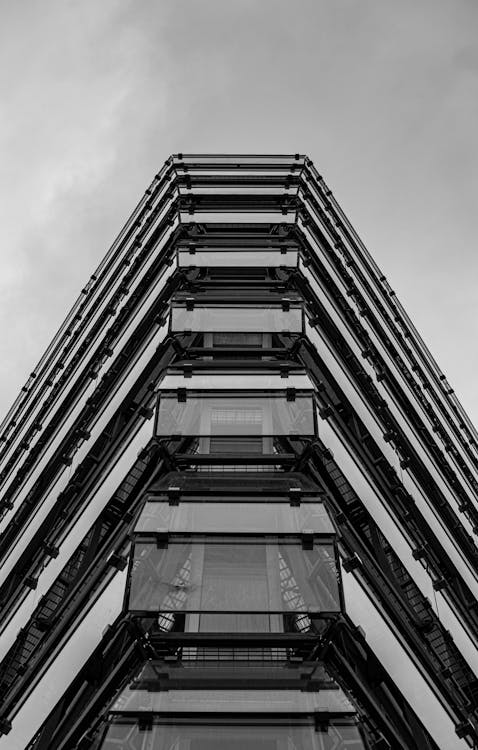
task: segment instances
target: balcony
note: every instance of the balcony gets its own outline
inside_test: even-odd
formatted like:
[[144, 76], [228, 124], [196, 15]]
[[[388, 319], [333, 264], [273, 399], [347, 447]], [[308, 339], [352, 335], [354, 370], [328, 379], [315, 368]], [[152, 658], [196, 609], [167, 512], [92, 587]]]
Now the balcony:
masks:
[[[298, 390], [294, 388], [285, 388], [274, 390], [237, 390], [233, 389], [215, 390], [177, 388], [160, 390], [155, 428], [155, 436], [166, 438], [185, 436], [201, 437], [205, 439], [203, 452], [212, 452], [211, 448], [214, 441], [222, 437], [251, 438], [259, 439], [277, 436], [297, 436], [313, 438], [317, 433], [317, 421], [315, 409], [314, 392], [310, 390]], [[232, 386], [233, 378], [227, 377], [227, 383]]]
[[259, 496], [252, 502], [243, 501], [231, 503], [231, 497], [226, 496], [217, 498], [212, 502], [195, 498], [193, 502], [182, 502], [178, 505], [172, 505], [167, 502], [149, 500], [145, 503], [134, 529], [134, 535], [150, 534], [175, 533], [226, 534], [231, 532], [249, 534], [307, 534], [322, 535], [327, 537], [335, 535], [335, 529], [323, 503], [317, 500], [292, 507], [287, 503], [266, 502]]
[[177, 263], [179, 268], [202, 267], [275, 267], [294, 268], [298, 267], [299, 254], [297, 249], [270, 248], [266, 249], [260, 247], [243, 249], [243, 247], [232, 248], [211, 246], [198, 248], [190, 247], [180, 247], [177, 252]]
[[127, 600], [129, 612], [142, 616], [154, 614], [172, 623], [171, 613], [185, 614], [184, 627], [185, 631], [208, 632], [283, 632], [285, 616], [294, 616], [298, 623], [304, 615], [308, 618], [333, 616], [341, 611], [342, 606], [336, 550], [333, 544], [314, 537], [313, 532], [307, 532], [298, 538], [292, 536], [184, 534], [155, 533], [135, 536], [129, 575]]
[[[298, 303], [284, 299], [282, 303], [274, 305], [244, 304], [216, 304], [212, 305], [196, 304], [193, 300], [175, 301], [172, 306], [170, 320], [170, 333], [198, 332], [215, 334], [228, 333], [238, 333], [242, 334], [257, 333], [281, 333], [286, 335], [303, 333], [304, 327], [304, 318], [302, 306]], [[220, 341], [215, 342], [220, 345]]]

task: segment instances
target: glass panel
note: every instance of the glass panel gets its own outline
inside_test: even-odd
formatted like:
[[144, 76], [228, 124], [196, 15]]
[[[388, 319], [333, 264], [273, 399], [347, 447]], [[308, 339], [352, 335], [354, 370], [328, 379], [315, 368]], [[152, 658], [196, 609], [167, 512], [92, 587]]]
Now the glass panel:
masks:
[[129, 609], [135, 611], [163, 612], [242, 613], [304, 613], [340, 610], [339, 586], [333, 545], [316, 543], [311, 550], [304, 549], [296, 543], [266, 543], [262, 540], [235, 537], [226, 542], [210, 540], [205, 542], [173, 541], [165, 548], [158, 547], [155, 543], [136, 541], [130, 582]]
[[272, 453], [272, 445], [268, 446], [265, 438], [260, 437], [246, 436], [243, 437], [237, 436], [232, 437], [216, 436], [206, 440], [208, 442], [201, 442], [197, 448], [197, 453], [232, 454], [230, 453], [249, 454], [259, 454]]
[[[177, 487], [186, 494], [188, 499], [199, 501], [208, 499], [205, 495], [212, 490], [214, 493], [214, 497], [209, 498], [210, 501], [221, 501], [234, 502], [235, 494], [244, 494], [244, 500], [266, 502], [283, 502], [287, 500], [279, 495], [289, 492], [291, 488], [296, 488], [304, 491], [303, 502], [314, 501], [319, 499], [317, 495], [309, 496], [308, 492], [314, 492], [318, 489], [312, 480], [304, 475], [292, 471], [280, 476], [271, 472], [267, 475], [252, 476], [245, 474], [240, 479], [236, 476], [230, 477], [227, 473], [220, 476], [199, 476], [185, 472], [171, 472], [162, 477], [154, 487], [157, 491], [168, 491], [171, 486]], [[223, 493], [216, 497], [216, 492]]]
[[189, 171], [194, 170], [195, 173], [201, 173], [200, 167], [207, 168], [206, 174], [210, 174], [210, 165], [217, 165], [217, 169], [231, 171], [237, 174], [239, 169], [242, 176], [246, 170], [258, 174], [262, 173], [269, 176], [271, 167], [274, 167], [274, 173], [277, 174], [276, 165], [284, 165], [284, 176], [289, 175], [291, 167], [300, 167], [304, 162], [304, 157], [300, 155], [297, 160], [293, 154], [286, 155], [282, 154], [250, 154], [220, 155], [199, 153], [199, 154], [187, 153], [180, 156], [173, 156], [173, 164], [185, 163], [189, 166]]
[[[212, 335], [212, 347], [227, 347], [233, 349], [243, 347], [255, 348], [259, 347], [263, 348], [265, 345], [265, 335], [261, 333], [252, 333], [222, 332], [218, 333], [214, 332]], [[204, 343], [205, 346], [209, 345], [207, 339], [211, 337], [206, 337]]]
[[[169, 487], [154, 488], [152, 494], [148, 496], [148, 502], [153, 504], [159, 502], [169, 502], [169, 496], [165, 492], [178, 490], [181, 504], [186, 503], [195, 503], [232, 504], [237, 503], [260, 504], [271, 504], [290, 506], [290, 497], [263, 493], [257, 495], [258, 485], [263, 475], [261, 474], [256, 477], [245, 475], [241, 477], [227, 475], [224, 484], [217, 484], [217, 490], [224, 494], [215, 494], [216, 486], [212, 487], [211, 482], [215, 480], [217, 476], [209, 477], [201, 477], [204, 481], [201, 486], [193, 489], [202, 490], [204, 494], [188, 494], [192, 487], [187, 481], [189, 475], [183, 484], [184, 473], [177, 481], [177, 486], [174, 478], [170, 480]], [[305, 494], [300, 497], [301, 504], [323, 505], [322, 496]], [[276, 487], [266, 488], [272, 491], [280, 489], [286, 492], [290, 489], [288, 477], [292, 473], [288, 473], [284, 482]], [[238, 494], [224, 495], [226, 481], [229, 481], [230, 491]], [[250, 484], [245, 484], [246, 480], [253, 480]], [[212, 490], [212, 496], [205, 493]], [[266, 481], [272, 481], [268, 475]], [[156, 490], [161, 493], [156, 496]], [[219, 481], [224, 477], [218, 477]], [[193, 475], [194, 481], [197, 478]]]
[[183, 307], [173, 307], [171, 311], [171, 331], [176, 332], [187, 330], [194, 332], [278, 332], [286, 331], [300, 333], [302, 329], [302, 309], [293, 307], [286, 311], [279, 307], [204, 307], [198, 306], [190, 311]]
[[230, 750], [364, 750], [357, 727], [332, 725], [325, 731], [316, 731], [313, 725], [305, 726], [272, 726], [262, 725], [248, 726], [243, 724], [235, 725], [229, 721], [216, 725], [153, 725], [148, 731], [141, 731], [136, 724], [111, 724], [101, 746], [103, 750], [222, 750], [226, 747]]
[[188, 655], [184, 653], [188, 649], [182, 649], [183, 659], [168, 661], [155, 659], [148, 662], [130, 684], [129, 690], [144, 692], [178, 689], [243, 689], [251, 685], [257, 685], [260, 680], [260, 689], [297, 689], [309, 692], [326, 689], [334, 689], [338, 687], [326, 672], [322, 663], [315, 661], [301, 661], [295, 662], [288, 659], [286, 649], [262, 649], [262, 654], [246, 649], [207, 649], [190, 647]]
[[[166, 492], [177, 493], [177, 499], [180, 505], [189, 504], [233, 505], [238, 503], [263, 506], [269, 504], [290, 508], [290, 498], [285, 495], [281, 496], [277, 495], [257, 494], [257, 485], [264, 474], [256, 472], [256, 477], [246, 474], [240, 477], [235, 474], [227, 474], [231, 489], [231, 495], [224, 494], [225, 485], [218, 485], [217, 490], [223, 494], [216, 494], [215, 487], [211, 487], [207, 480], [214, 482], [216, 475], [200, 476], [207, 481], [198, 489], [203, 490], [203, 494], [199, 495], [188, 494], [187, 488], [183, 491], [183, 487], [176, 487], [172, 480], [169, 488], [163, 490], [156, 488], [147, 496], [147, 502], [153, 505], [162, 502], [169, 504], [169, 496]], [[302, 506], [315, 505], [323, 507], [323, 495], [300, 495], [301, 510], [305, 511]], [[250, 488], [244, 483], [249, 479], [256, 480], [255, 487], [251, 481]], [[284, 482], [284, 492], [289, 488]], [[265, 479], [269, 480], [270, 473]], [[154, 509], [150, 513], [154, 515]], [[330, 533], [324, 529], [324, 533]]]
[[203, 613], [199, 615], [197, 631], [203, 633], [259, 633], [282, 632], [281, 623], [277, 622], [278, 615], [270, 615], [263, 613], [225, 613]]
[[[236, 370], [231, 369], [227, 374], [219, 373], [213, 369], [194, 372], [186, 377], [183, 372], [174, 371], [172, 368], [168, 370], [159, 384], [160, 395], [176, 395], [176, 388], [185, 388], [189, 396], [207, 397], [216, 395], [221, 396], [225, 394], [217, 394], [213, 392], [226, 390], [230, 396], [261, 397], [266, 395], [278, 397], [286, 395], [286, 388], [293, 388], [298, 395], [312, 395], [313, 387], [308, 375], [300, 371], [291, 371], [286, 380], [271, 365], [271, 371], [266, 373], [254, 371], [252, 367], [250, 371]], [[236, 390], [240, 382], [240, 391]], [[234, 337], [238, 334], [227, 334]], [[204, 391], [214, 391], [209, 394]]]
[[331, 689], [321, 688], [316, 691], [280, 690], [230, 690], [226, 689], [216, 690], [186, 690], [152, 691], [127, 688], [123, 690], [111, 708], [111, 712], [142, 711], [164, 711], [189, 714], [197, 711], [211, 714], [219, 712], [284, 714], [285, 713], [305, 713], [319, 711], [339, 712], [354, 714], [355, 709], [341, 689]]
[[272, 204], [266, 205], [259, 207], [255, 202], [251, 201], [248, 209], [244, 210], [242, 208], [231, 206], [230, 210], [225, 210], [220, 212], [213, 210], [212, 206], [198, 204], [193, 213], [180, 210], [178, 217], [180, 223], [187, 225], [193, 225], [199, 223], [211, 224], [217, 222], [219, 215], [221, 220], [221, 224], [236, 223], [252, 224], [250, 223], [263, 224], [277, 223], [284, 224], [295, 224], [296, 220], [296, 210], [291, 203], [285, 215], [278, 203]]
[[193, 396], [190, 391], [185, 402], [178, 401], [177, 393], [161, 394], [156, 425], [156, 435], [169, 437], [173, 435], [194, 435], [198, 436], [223, 435], [294, 435], [311, 436], [315, 435], [314, 414], [314, 404], [312, 395], [296, 395], [295, 400], [287, 401], [285, 395], [268, 393], [253, 395], [235, 396], [202, 394]]
[[166, 502], [146, 502], [134, 530], [138, 532], [158, 532], [168, 530], [172, 532], [226, 533], [231, 530], [240, 533], [254, 532], [261, 533], [298, 533], [311, 529], [314, 533], [334, 534], [335, 530], [326, 509], [322, 503], [311, 503], [295, 507], [282, 503], [251, 503], [242, 501], [230, 504], [213, 502], [183, 503], [177, 506], [171, 506]]
[[283, 253], [279, 250], [264, 250], [259, 248], [250, 250], [238, 249], [219, 250], [199, 249], [192, 253], [188, 250], [179, 250], [177, 257], [179, 267], [195, 266], [200, 267], [208, 266], [221, 267], [235, 266], [244, 267], [276, 267], [281, 266], [296, 267], [298, 263], [298, 250], [289, 250]]

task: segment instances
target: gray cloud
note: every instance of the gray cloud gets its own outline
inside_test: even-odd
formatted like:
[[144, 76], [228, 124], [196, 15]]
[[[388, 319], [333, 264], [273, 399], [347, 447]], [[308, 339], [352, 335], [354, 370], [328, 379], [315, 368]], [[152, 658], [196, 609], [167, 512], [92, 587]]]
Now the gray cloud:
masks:
[[474, 373], [477, 368], [476, 234], [478, 81], [476, 36], [478, 6], [465, 0], [382, 1], [333, 0], [253, 0], [140, 0], [49, 0], [43, 3], [29, 1], [7, 4], [0, 35], [0, 93], [6, 114], [0, 126], [0, 146], [2, 151], [0, 289], [3, 358], [0, 367], [0, 411], [6, 410], [81, 288], [160, 165], [172, 151], [307, 152], [321, 170], [475, 420], [478, 415]]

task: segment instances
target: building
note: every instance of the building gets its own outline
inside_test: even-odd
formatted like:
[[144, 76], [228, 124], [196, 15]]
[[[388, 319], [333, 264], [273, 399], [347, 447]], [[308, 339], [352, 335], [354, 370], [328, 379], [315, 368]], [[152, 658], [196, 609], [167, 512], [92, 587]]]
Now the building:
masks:
[[303, 156], [177, 155], [167, 160], [81, 295], [4, 421], [1, 433], [1, 607], [0, 750], [127, 750], [243, 750], [452, 750], [478, 746], [477, 434], [388, 283], [368, 253], [310, 159]]

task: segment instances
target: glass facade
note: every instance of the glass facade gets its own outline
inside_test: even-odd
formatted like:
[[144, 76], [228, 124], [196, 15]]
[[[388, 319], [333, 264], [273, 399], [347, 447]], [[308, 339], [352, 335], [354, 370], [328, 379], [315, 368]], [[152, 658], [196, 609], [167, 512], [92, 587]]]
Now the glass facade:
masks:
[[333, 723], [318, 731], [314, 727], [313, 718], [309, 718], [308, 722], [298, 726], [281, 724], [276, 726], [241, 723], [235, 723], [231, 719], [209, 724], [183, 725], [173, 724], [153, 724], [146, 732], [135, 723], [115, 723], [109, 726], [105, 737], [100, 747], [104, 750], [179, 750], [223, 750], [228, 747], [232, 750], [365, 750], [357, 726], [349, 724]]
[[[356, 710], [313, 652], [311, 658], [285, 644], [313, 641], [315, 650], [321, 634], [343, 609], [335, 529], [312, 479], [312, 495], [302, 491], [292, 471], [289, 481], [274, 490], [261, 480], [261, 471], [282, 473], [281, 454], [294, 461], [295, 446], [318, 435], [314, 387], [305, 368], [294, 363], [289, 351], [304, 332], [304, 305], [301, 295], [282, 283], [285, 268], [298, 268], [299, 254], [295, 246], [273, 247], [273, 240], [265, 246], [228, 247], [215, 244], [177, 248], [177, 264], [200, 280], [197, 289], [180, 289], [170, 303], [170, 334], [194, 334], [190, 351], [184, 346], [185, 337], [174, 339], [180, 363], [172, 362], [160, 382], [154, 434], [165, 448], [191, 467], [183, 492], [184, 471], [160, 497], [149, 494], [135, 523], [125, 605], [133, 620], [154, 623], [152, 633], [160, 639], [162, 658], [150, 658], [128, 688], [124, 689], [110, 708], [110, 723], [99, 747], [150, 750], [223, 750], [364, 750], [355, 719]], [[241, 473], [234, 488], [241, 496], [229, 495], [222, 485], [236, 470]], [[244, 483], [245, 470], [256, 474], [256, 485]], [[295, 336], [293, 340], [281, 339], [281, 334]], [[204, 469], [210, 478], [200, 483]]]
[[186, 306], [173, 305], [171, 312], [171, 331], [178, 333], [186, 331], [207, 333], [234, 332], [246, 333], [251, 332], [274, 332], [301, 333], [303, 329], [303, 312], [300, 306], [292, 307], [286, 310], [276, 306], [250, 306], [246, 305], [236, 306], [194, 306], [193, 310], [188, 310]]
[[[203, 614], [202, 625], [207, 630], [207, 623], [216, 621], [214, 613], [228, 614], [233, 631], [240, 629], [235, 619], [236, 614], [251, 614], [249, 626], [255, 631], [268, 621], [266, 617], [255, 618], [256, 612], [261, 614], [338, 612], [340, 608], [339, 580], [334, 545], [314, 541], [310, 549], [304, 549], [298, 539], [241, 537], [206, 537], [202, 540], [196, 536], [186, 537], [171, 537], [167, 546], [162, 547], [153, 541], [135, 540], [129, 594], [129, 610], [141, 612], [191, 612]], [[248, 618], [240, 617], [241, 625], [247, 625]]]
[[192, 251], [188, 249], [179, 249], [177, 255], [177, 262], [179, 267], [280, 267], [297, 267], [299, 254], [297, 250], [288, 250], [284, 252], [279, 249], [264, 250], [260, 247], [246, 250], [242, 248], [232, 249], [203, 248]]
[[184, 399], [176, 392], [169, 392], [162, 391], [160, 396], [156, 424], [156, 436], [168, 437], [179, 435], [208, 436], [279, 436], [283, 435], [314, 436], [316, 432], [316, 422], [313, 393], [295, 393], [293, 399], [287, 400], [287, 391], [221, 393], [189, 391], [184, 395]]
[[284, 725], [272, 726], [257, 724], [235, 723], [229, 719], [209, 725], [199, 724], [153, 724], [146, 732], [135, 723], [115, 723], [109, 726], [107, 733], [100, 747], [104, 750], [179, 750], [222, 750], [226, 747], [232, 750], [365, 750], [357, 727], [351, 724], [333, 723], [317, 732], [311, 718], [305, 726]]
[[[168, 480], [160, 487], [154, 488], [147, 497], [146, 503], [169, 502], [170, 493], [175, 493], [180, 502], [198, 504], [209, 503], [218, 504], [222, 503], [233, 504], [237, 502], [242, 502], [250, 504], [264, 504], [271, 503], [279, 506], [284, 504], [291, 507], [291, 498], [287, 493], [282, 496], [278, 494], [278, 488], [282, 489], [285, 493], [290, 492], [292, 497], [296, 491], [300, 498], [300, 504], [317, 504], [323, 507], [323, 495], [302, 494], [302, 490], [307, 489], [300, 486], [296, 474], [289, 472], [286, 477], [279, 477], [275, 475], [260, 477], [266, 484], [261, 494], [258, 494], [258, 487], [253, 485], [254, 479], [248, 478], [252, 483], [251, 487], [245, 487], [241, 485], [239, 494], [225, 494], [224, 485], [219, 485], [211, 495], [205, 494], [208, 488], [207, 479], [203, 477], [198, 480], [188, 474], [169, 475]], [[194, 494], [190, 491], [194, 489]]]
[[[268, 360], [259, 372], [254, 364], [249, 361], [247, 369], [236, 369], [235, 362], [231, 359], [227, 373], [222, 370], [218, 371], [207, 353], [203, 362], [208, 365], [187, 375], [178, 368], [171, 367], [167, 370], [159, 385], [159, 389], [161, 394], [167, 391], [175, 391], [178, 387], [186, 390], [186, 395], [196, 395], [191, 391], [200, 391], [199, 395], [204, 397], [203, 391], [212, 391], [215, 396], [214, 391], [227, 391], [228, 395], [265, 397], [275, 393], [277, 397], [287, 397], [288, 392], [295, 396], [304, 395], [313, 396], [313, 385], [310, 379], [303, 369], [297, 370], [293, 369], [283, 376], [275, 365]], [[247, 346], [258, 345], [260, 334], [223, 333], [225, 334], [205, 334], [211, 337], [211, 341], [224, 341], [228, 347], [234, 345], [240, 347], [244, 341], [243, 337], [247, 337], [246, 342]], [[267, 393], [272, 390], [272, 394]]]
[[159, 710], [158, 693], [166, 690], [186, 690], [197, 689], [203, 691], [207, 685], [208, 690], [217, 690], [219, 686], [227, 691], [234, 689], [242, 691], [251, 684], [260, 684], [274, 691], [293, 688], [310, 692], [320, 690], [321, 700], [329, 710], [332, 704], [342, 710], [352, 708], [340, 692], [320, 661], [291, 660], [287, 649], [193, 648], [184, 647], [176, 657], [168, 661], [164, 659], [150, 659], [127, 689], [122, 693], [116, 704], [123, 710]]
[[[6, 638], [2, 665], [0, 735], [8, 747], [149, 750], [361, 750], [381, 747], [420, 750], [478, 744], [477, 681], [470, 659], [478, 624], [472, 608], [473, 517], [473, 433], [447, 383], [420, 344], [394, 295], [308, 158], [298, 154], [280, 157], [176, 155], [159, 171], [109, 253], [89, 282], [6, 418], [0, 441], [5, 496], [1, 512], [6, 564], [1, 593]], [[346, 614], [339, 553], [345, 570]], [[438, 595], [432, 609], [427, 596], [432, 590]]]
[[[203, 712], [208, 715], [224, 713], [230, 714], [241, 714], [247, 723], [247, 714], [297, 715], [304, 714], [312, 714], [320, 712], [333, 714], [350, 715], [355, 712], [354, 706], [337, 686], [316, 688], [311, 690], [270, 689], [266, 692], [250, 687], [239, 689], [213, 689], [181, 690], [175, 689], [158, 691], [139, 689], [132, 685], [121, 692], [110, 708], [111, 714], [118, 714], [146, 712], [175, 714], [187, 720], [187, 714], [193, 712]], [[301, 669], [299, 664], [295, 669]]]
[[296, 508], [284, 503], [240, 502], [228, 503], [226, 498], [223, 503], [219, 502], [183, 503], [177, 506], [172, 506], [166, 502], [149, 501], [145, 504], [134, 530], [136, 534], [167, 531], [175, 532], [226, 533], [233, 531], [237, 533], [279, 533], [292, 534], [310, 531], [316, 534], [334, 534], [335, 530], [323, 504], [318, 502], [303, 504]]

